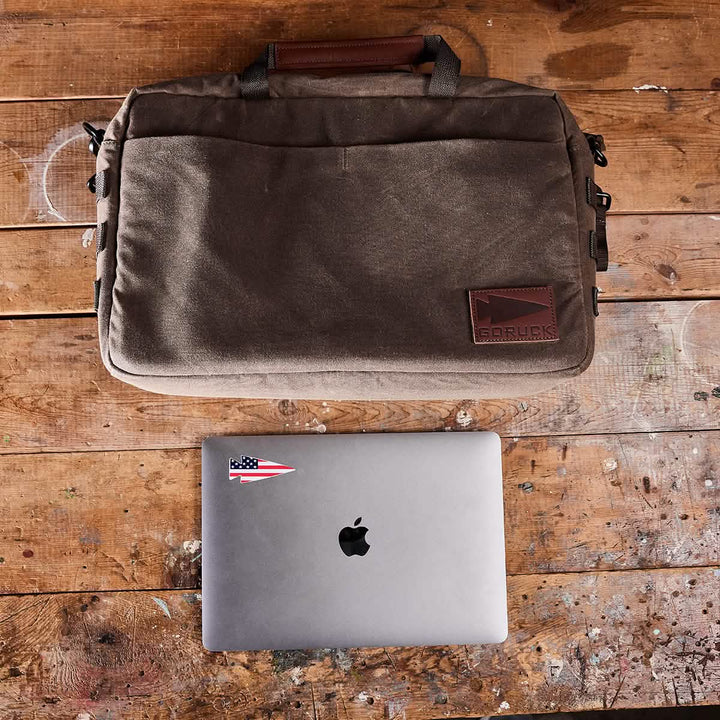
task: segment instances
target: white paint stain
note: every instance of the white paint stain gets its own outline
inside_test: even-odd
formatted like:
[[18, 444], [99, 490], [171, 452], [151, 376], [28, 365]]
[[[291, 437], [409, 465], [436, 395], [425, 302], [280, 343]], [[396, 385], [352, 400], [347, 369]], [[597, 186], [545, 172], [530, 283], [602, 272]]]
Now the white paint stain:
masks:
[[695, 455], [699, 454], [699, 449], [697, 447], [693, 447], [692, 449], [692, 453]]
[[610, 472], [615, 471], [618, 467], [618, 461], [614, 458], [608, 458], [604, 461], [603, 465], [605, 472]]
[[290, 672], [290, 677], [291, 681], [294, 685], [298, 686], [303, 684], [303, 670], [299, 667], [294, 667]]
[[507, 701], [503, 701], [500, 705], [498, 710], [499, 712], [508, 710], [510, 709], [510, 705]]
[[168, 618], [172, 618], [167, 604], [162, 598], [152, 597], [152, 599], [161, 609]]
[[658, 636], [659, 636], [661, 632], [660, 630], [656, 628], [656, 629], [653, 630], [653, 635]]
[[365, 691], [361, 691], [358, 695], [358, 699], [363, 702], [366, 702], [368, 698], [369, 697]]
[[406, 718], [405, 708], [408, 702], [404, 700], [390, 699], [387, 703], [387, 715], [390, 720], [397, 718]]
[[79, 139], [83, 139], [87, 136], [84, 131], [73, 135], [62, 142], [53, 150], [48, 158], [43, 170], [42, 177], [42, 193], [48, 209], [48, 213], [54, 216], [64, 222], [66, 219], [55, 207], [49, 196], [47, 184], [49, 168], [51, 164], [58, 152], [71, 143]]
[[83, 248], [89, 248], [93, 240], [94, 234], [94, 230], [91, 228], [87, 228], [84, 232], [81, 239]]
[[468, 427], [472, 422], [472, 416], [463, 409], [462, 409], [457, 412], [456, 417], [456, 424], [464, 428]]
[[591, 628], [587, 633], [588, 638], [592, 640], [594, 640], [598, 638], [601, 632], [600, 628], [596, 627], [595, 628]]
[[75, 720], [94, 720], [95, 716], [87, 712], [82, 712], [78, 713]]
[[488, 27], [493, 27], [493, 19], [488, 19], [486, 25]]
[[642, 91], [653, 91], [662, 92], [666, 94], [668, 93], [668, 89], [666, 86], [662, 86], [651, 84], [644, 84], [639, 86], [634, 86], [633, 89], [638, 94]]
[[183, 541], [182, 545], [184, 553], [192, 554], [196, 554], [199, 550], [201, 546], [201, 540], [197, 539], [189, 540]]
[[563, 670], [564, 666], [564, 660], [561, 658], [552, 657], [548, 657], [549, 674], [551, 678], [558, 678], [561, 674]]

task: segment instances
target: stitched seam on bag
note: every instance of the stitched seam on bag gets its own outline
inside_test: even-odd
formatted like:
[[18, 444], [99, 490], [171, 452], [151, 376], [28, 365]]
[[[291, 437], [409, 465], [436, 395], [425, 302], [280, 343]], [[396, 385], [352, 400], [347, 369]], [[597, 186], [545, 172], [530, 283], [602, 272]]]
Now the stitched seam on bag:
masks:
[[[131, 92], [131, 98], [127, 108], [124, 126], [122, 130], [122, 139], [114, 142], [118, 147], [116, 160], [117, 174], [117, 203], [114, 227], [114, 234], [115, 244], [112, 269], [114, 273], [109, 291], [109, 304], [106, 327], [107, 356], [109, 365], [122, 373], [128, 372], [113, 362], [111, 352], [111, 337], [110, 333], [114, 306], [114, 288], [117, 280], [118, 258], [118, 244], [120, 201], [120, 192], [122, 169], [122, 157], [124, 144], [127, 140], [127, 134], [130, 123], [130, 117], [134, 103], [141, 94], [135, 88]], [[147, 377], [147, 375], [136, 375], [140, 377]]]
[[583, 359], [566, 370], [570, 370], [582, 366], [589, 354], [593, 352], [590, 342], [590, 330], [587, 319], [588, 315], [585, 294], [585, 285], [583, 261], [580, 248], [581, 242], [580, 201], [575, 188], [575, 173], [581, 170], [579, 161], [574, 164], [571, 149], [575, 150], [580, 149], [577, 141], [568, 135], [568, 130], [565, 116], [557, 91], [552, 96], [561, 118], [564, 134], [566, 138], [565, 150], [570, 170], [573, 197], [575, 208], [576, 234], [576, 263], [575, 267], [579, 281], [581, 305], [585, 322], [583, 327], [586, 350]]

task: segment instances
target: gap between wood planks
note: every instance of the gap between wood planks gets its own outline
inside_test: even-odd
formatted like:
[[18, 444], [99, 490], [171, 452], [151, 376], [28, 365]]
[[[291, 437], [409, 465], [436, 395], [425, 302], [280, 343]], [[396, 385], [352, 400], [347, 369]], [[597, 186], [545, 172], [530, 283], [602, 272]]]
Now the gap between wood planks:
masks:
[[[506, 578], [520, 579], [527, 578], [546, 578], [565, 575], [594, 577], [600, 574], [627, 575], [638, 574], [694, 572], [711, 571], [720, 574], [720, 565], [712, 564], [710, 565], [683, 565], [668, 567], [654, 567], [623, 569], [619, 568], [610, 568], [599, 570], [561, 570], [546, 572], [520, 573], [506, 572]], [[7, 599], [28, 597], [57, 596], [72, 596], [94, 594], [123, 594], [130, 593], [141, 594], [194, 591], [202, 595], [202, 585], [199, 583], [194, 585], [180, 586], [144, 587], [140, 588], [134, 587], [112, 589], [94, 588], [90, 587], [77, 590], [63, 590], [53, 591], [0, 593], [0, 598]], [[0, 616], [0, 625], [4, 621]]]
[[[636, 95], [645, 94], [661, 94], [666, 95], [673, 93], [713, 92], [719, 89], [710, 86], [698, 87], [675, 87], [655, 86], [645, 87], [639, 86], [635, 88], [571, 88], [561, 89], [557, 91], [560, 96], [571, 93], [576, 94], [590, 93], [597, 94], [616, 94], [631, 93]], [[47, 97], [34, 97], [30, 96], [14, 97], [0, 97], [0, 105], [4, 103], [28, 103], [107, 100], [123, 101], [133, 87], [142, 87], [130, 85], [127, 94], [121, 95], [103, 95], [99, 94], [71, 95]], [[203, 77], [202, 73], [185, 76], [183, 77]], [[463, 77], [484, 77], [480, 76], [463, 75]], [[168, 77], [167, 81], [178, 79]]]
[[[53, 448], [30, 452], [25, 451], [0, 453], [0, 459], [5, 458], [22, 457], [59, 454], [68, 455], [72, 454], [83, 455], [87, 454], [110, 453], [164, 452], [169, 451], [176, 452], [200, 450], [201, 443], [176, 446], [150, 446], [138, 448], [91, 448], [78, 450], [58, 449]], [[711, 433], [715, 430], [702, 429], [692, 430], [679, 430], [670, 428], [666, 429], [643, 431], [634, 430], [620, 431], [614, 431], [610, 433], [579, 433], [565, 432], [561, 435], [533, 434], [518, 436], [511, 434], [498, 434], [504, 440], [513, 440], [517, 438], [523, 441], [545, 440], [549, 437], [556, 439], [563, 437], [577, 438], [600, 437], [606, 437], [610, 438], [628, 436], [661, 436], [698, 433]], [[488, 432], [480, 427], [470, 429], [455, 429], [451, 432]], [[358, 434], [356, 430], [342, 431], [336, 432], [329, 431], [327, 435], [340, 434]], [[413, 431], [430, 433], [447, 432], [443, 428]], [[308, 433], [304, 431], [297, 433], [270, 433], [276, 435], [307, 435]], [[364, 431], [363, 434], [374, 434], [388, 431], [380, 430], [375, 430], [368, 432]], [[335, 404], [341, 404], [347, 401], [331, 401]], [[277, 398], [269, 401], [282, 401], [284, 398]], [[403, 431], [390, 431], [399, 434]]]

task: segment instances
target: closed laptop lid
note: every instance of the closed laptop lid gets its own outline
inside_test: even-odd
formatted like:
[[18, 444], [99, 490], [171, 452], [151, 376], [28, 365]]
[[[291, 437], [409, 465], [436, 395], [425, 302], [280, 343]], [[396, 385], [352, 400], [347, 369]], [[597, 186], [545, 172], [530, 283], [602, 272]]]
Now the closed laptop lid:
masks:
[[237, 650], [449, 644], [500, 642], [507, 636], [507, 626], [500, 439], [493, 433], [413, 433], [372, 435], [217, 437], [204, 441], [202, 455], [202, 585], [203, 643], [209, 650]]

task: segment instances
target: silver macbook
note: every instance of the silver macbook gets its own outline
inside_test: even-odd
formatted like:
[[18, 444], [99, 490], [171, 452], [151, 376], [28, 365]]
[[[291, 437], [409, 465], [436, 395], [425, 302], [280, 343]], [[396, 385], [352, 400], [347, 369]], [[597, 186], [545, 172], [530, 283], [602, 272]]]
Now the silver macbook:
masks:
[[507, 622], [500, 439], [490, 432], [238, 437], [212, 437], [202, 444], [202, 630], [204, 647], [214, 651], [482, 643], [502, 642], [507, 634]]

